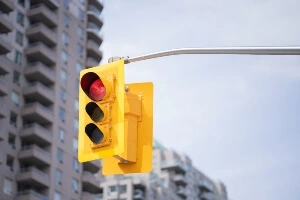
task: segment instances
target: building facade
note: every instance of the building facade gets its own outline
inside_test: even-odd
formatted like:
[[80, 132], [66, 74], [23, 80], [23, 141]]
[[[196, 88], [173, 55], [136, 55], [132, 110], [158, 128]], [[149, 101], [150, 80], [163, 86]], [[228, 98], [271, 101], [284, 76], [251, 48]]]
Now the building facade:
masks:
[[98, 50], [102, 42], [102, 38], [99, 32], [103, 24], [101, 14], [103, 7], [103, 2], [99, 0], [0, 0], [0, 151], [0, 200], [62, 200], [95, 199], [98, 194], [102, 192], [99, 178], [93, 175], [100, 169], [100, 161], [88, 162], [82, 165], [77, 162], [78, 99], [79, 71], [85, 67], [98, 65], [102, 58], [102, 52]]
[[143, 174], [110, 176], [102, 177], [101, 186], [103, 189], [103, 199], [106, 200], [227, 200], [227, 191], [225, 185], [221, 182], [216, 182], [209, 178], [194, 167], [189, 157], [184, 155], [180, 155], [174, 151], [167, 149], [155, 141], [153, 155], [153, 169], [151, 173]]

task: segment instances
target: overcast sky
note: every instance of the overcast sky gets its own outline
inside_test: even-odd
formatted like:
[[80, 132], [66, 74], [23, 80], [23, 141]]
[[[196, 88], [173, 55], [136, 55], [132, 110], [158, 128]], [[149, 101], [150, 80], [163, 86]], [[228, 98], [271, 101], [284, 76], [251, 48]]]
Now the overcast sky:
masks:
[[[230, 200], [251, 200], [255, 199], [272, 200], [300, 200], [300, 56], [262, 56], [208, 55], [181, 55], [139, 62], [126, 65], [126, 83], [150, 81], [155, 85], [154, 133], [156, 138], [167, 147], [189, 156], [197, 168], [215, 180], [221, 180], [226, 184]], [[110, 56], [136, 56], [148, 53], [175, 48], [190, 47], [239, 46], [273, 46], [300, 45], [300, 0], [211, 0], [207, 1], [197, 0], [158, 0], [146, 1], [106, 0], [103, 16], [105, 24], [103, 28], [104, 42], [102, 48], [106, 62]]]

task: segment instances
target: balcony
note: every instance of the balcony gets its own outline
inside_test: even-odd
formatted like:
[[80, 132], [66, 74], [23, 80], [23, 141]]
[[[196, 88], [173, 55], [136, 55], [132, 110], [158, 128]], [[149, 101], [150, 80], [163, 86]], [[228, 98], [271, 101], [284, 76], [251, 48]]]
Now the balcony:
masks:
[[42, 171], [34, 167], [30, 167], [28, 168], [23, 168], [19, 171], [21, 172], [16, 176], [16, 180], [19, 184], [26, 185], [39, 189], [42, 189], [50, 187], [48, 186], [50, 182], [49, 175]]
[[178, 187], [176, 192], [177, 194], [178, 195], [183, 198], [186, 198], [187, 197], [187, 193], [185, 188], [180, 186], [181, 187]]
[[32, 6], [29, 10], [28, 9], [27, 15], [29, 19], [32, 24], [39, 23], [43, 23], [49, 27], [52, 28], [57, 26], [58, 20], [57, 13], [48, 8], [43, 4], [40, 4]]
[[0, 33], [5, 34], [11, 32], [13, 28], [13, 25], [11, 21], [9, 20], [7, 15], [3, 14], [1, 15], [0, 16]]
[[214, 200], [214, 194], [209, 192], [205, 192], [199, 195], [199, 196], [201, 200]]
[[145, 195], [144, 191], [143, 191], [140, 189], [135, 189], [133, 195], [133, 199], [136, 200], [144, 200], [145, 199]]
[[179, 173], [180, 173], [184, 174], [186, 171], [187, 170], [186, 167], [183, 162], [182, 162], [178, 160], [168, 160], [170, 161], [166, 161], [162, 162], [161, 167], [162, 169], [173, 170]]
[[54, 69], [48, 67], [41, 62], [33, 62], [26, 66], [25, 71], [24, 69], [24, 74], [27, 80], [34, 82], [38, 81], [46, 85], [51, 84], [53, 84], [55, 81], [56, 76], [55, 73]]
[[59, 6], [58, 0], [32, 0], [30, 1], [31, 5], [44, 4], [49, 8], [54, 10], [58, 8]]
[[52, 143], [52, 135], [51, 131], [36, 123], [31, 123], [33, 124], [26, 124], [23, 128], [20, 133], [20, 137], [23, 143], [33, 143], [42, 146], [48, 145]]
[[100, 62], [91, 57], [87, 57], [85, 65], [87, 66], [85, 67], [91, 67], [98, 66]]
[[211, 185], [208, 181], [204, 180], [200, 180], [198, 183], [199, 189], [204, 192], [212, 192], [213, 190], [213, 188], [212, 183]]
[[0, 3], [0, 12], [7, 13], [8, 13], [14, 10], [15, 8], [14, 4], [12, 0], [1, 0]]
[[174, 184], [185, 186], [187, 185], [187, 181], [186, 177], [182, 174], [175, 174], [172, 178], [172, 180], [176, 183]]
[[97, 26], [96, 24], [92, 22], [88, 22], [87, 27], [87, 39], [91, 39], [95, 41], [100, 45], [102, 43], [103, 39], [101, 35], [100, 34], [101, 27]]
[[54, 90], [44, 85], [39, 82], [34, 82], [29, 86], [24, 88], [23, 91], [24, 98], [29, 102], [39, 102], [44, 105], [48, 105], [53, 103], [55, 98], [54, 91]]
[[45, 44], [49, 46], [53, 46], [56, 45], [57, 41], [57, 35], [54, 31], [43, 24], [42, 23], [38, 23], [31, 26], [27, 29], [26, 34], [31, 43], [39, 42], [43, 42]]
[[82, 192], [81, 196], [81, 200], [103, 200], [103, 195], [102, 193], [96, 194], [92, 194], [88, 192]]
[[33, 165], [42, 167], [51, 165], [51, 154], [47, 151], [43, 149], [36, 145], [31, 145], [27, 146], [23, 146], [21, 150], [18, 155], [19, 161], [20, 161], [24, 164]]
[[100, 11], [104, 10], [103, 9], [103, 0], [88, 0], [88, 5], [90, 5], [94, 6]]
[[101, 11], [94, 6], [90, 5], [89, 4], [87, 11], [87, 17], [89, 22], [93, 22], [94, 23], [98, 26], [101, 27], [103, 26], [103, 21], [101, 16], [100, 18], [101, 14]]
[[97, 177], [93, 174], [89, 172], [85, 171], [83, 171], [82, 178], [82, 190], [88, 192], [95, 194], [100, 192], [101, 188], [100, 187], [100, 181], [98, 177]]
[[100, 169], [101, 164], [100, 160], [92, 160], [94, 161], [84, 162], [83, 165], [83, 170], [88, 171], [92, 173], [97, 173]]
[[44, 44], [40, 42], [36, 43], [34, 43], [29, 45], [25, 50], [25, 55], [27, 56], [27, 60], [30, 62], [35, 62], [39, 61], [45, 64], [46, 65], [51, 66], [55, 64], [56, 62], [56, 55], [55, 51], [50, 48]]
[[12, 49], [12, 45], [5, 39], [1, 36], [0, 37], [0, 55], [2, 54], [6, 54], [10, 52]]
[[0, 80], [0, 97], [3, 96], [7, 95], [8, 93], [7, 83], [3, 80]]
[[[3, 118], [7, 117], [9, 113], [8, 106], [7, 104], [1, 103], [0, 104], [0, 119]], [[1, 133], [1, 129], [0, 127], [0, 131]]]
[[17, 65], [9, 59], [5, 55], [1, 55], [3, 56], [0, 56], [0, 75], [4, 75], [10, 72], [11, 72], [13, 67]]
[[94, 41], [92, 40], [88, 40], [87, 43], [87, 57], [91, 57], [95, 59], [95, 60], [99, 60], [99, 62], [102, 58], [102, 53], [99, 49], [99, 45]]
[[36, 102], [34, 103], [25, 104], [23, 108], [21, 113], [24, 120], [25, 119], [28, 123], [32, 122], [35, 122], [41, 124], [41, 125], [48, 124], [52, 124], [53, 120], [53, 111], [39, 103]]
[[49, 199], [45, 196], [33, 190], [24, 190], [26, 191], [18, 192], [16, 198], [14, 199], [19, 200], [47, 200]]

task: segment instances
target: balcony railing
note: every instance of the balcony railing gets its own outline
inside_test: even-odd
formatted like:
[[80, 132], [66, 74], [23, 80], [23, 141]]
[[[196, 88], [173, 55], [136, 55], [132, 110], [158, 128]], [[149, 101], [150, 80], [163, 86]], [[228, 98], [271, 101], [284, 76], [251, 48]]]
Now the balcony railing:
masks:
[[40, 152], [47, 157], [49, 157], [50, 159], [51, 155], [51, 154], [45, 150], [36, 145], [25, 145], [27, 146], [22, 146], [21, 150], [24, 151], [24, 150], [28, 150], [32, 149], [36, 150]]
[[36, 199], [41, 200], [47, 200], [49, 199], [45, 196], [33, 190], [24, 190], [26, 191], [21, 191], [17, 193], [17, 195], [16, 200], [24, 200], [25, 198], [29, 200], [33, 199], [38, 200]]
[[49, 179], [49, 175], [42, 171], [34, 167], [29, 167], [25, 168], [21, 168], [20, 171], [22, 173], [29, 172], [33, 172], [38, 174], [41, 175], [41, 176], [46, 178]]
[[51, 131], [36, 123], [28, 123], [30, 124], [25, 124], [23, 127], [23, 129], [31, 128], [35, 128], [41, 130], [41, 132], [50, 136], [52, 136], [52, 132]]
[[28, 84], [26, 88], [35, 87], [33, 86], [41, 87], [43, 90], [48, 91], [46, 92], [52, 95], [54, 95], [54, 90], [50, 88], [39, 82], [33, 82], [29, 84]]
[[47, 72], [53, 76], [55, 76], [55, 71], [49, 67], [47, 66], [43, 63], [39, 61], [35, 61], [37, 62], [31, 62], [27, 64], [27, 67], [32, 67], [39, 66], [45, 70], [47, 70]]

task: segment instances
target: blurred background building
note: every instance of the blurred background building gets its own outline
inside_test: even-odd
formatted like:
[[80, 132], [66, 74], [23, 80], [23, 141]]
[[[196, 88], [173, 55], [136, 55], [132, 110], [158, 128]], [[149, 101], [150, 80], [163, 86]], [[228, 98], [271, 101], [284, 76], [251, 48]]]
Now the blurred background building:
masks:
[[115, 200], [150, 200], [154, 199], [165, 200], [227, 200], [226, 186], [220, 182], [215, 182], [206, 176], [194, 167], [189, 157], [181, 155], [172, 150], [168, 150], [158, 143], [154, 143], [153, 164], [153, 171], [147, 174], [131, 175], [101, 176], [101, 161], [95, 161], [79, 164], [77, 160], [78, 101], [79, 72], [82, 68], [98, 65], [102, 59], [102, 53], [99, 49], [103, 39], [100, 32], [103, 22], [101, 15], [103, 8], [103, 1], [97, 0], [0, 0], [0, 200]]
[[101, 178], [101, 187], [103, 190], [103, 199], [108, 200], [186, 200], [227, 200], [227, 191], [225, 185], [221, 182], [216, 182], [211, 179], [202, 173], [193, 166], [192, 162], [188, 156], [179, 154], [175, 151], [167, 149], [162, 145], [156, 141], [153, 146], [154, 149], [153, 154], [153, 170], [151, 173], [128, 175], [103, 176], [99, 175]]
[[77, 161], [78, 98], [79, 71], [85, 67], [98, 65], [102, 58], [102, 52], [98, 50], [103, 40], [99, 32], [103, 24], [101, 14], [104, 4], [99, 0], [0, 0], [0, 140], [0, 200], [77, 200], [88, 194], [92, 197], [101, 191], [100, 182], [94, 175], [100, 168], [100, 161], [95, 161], [80, 165]]

